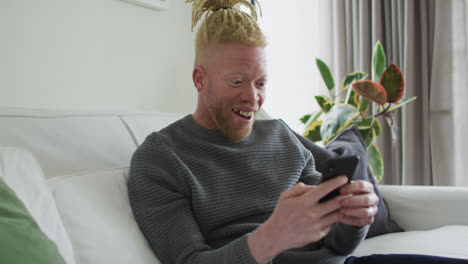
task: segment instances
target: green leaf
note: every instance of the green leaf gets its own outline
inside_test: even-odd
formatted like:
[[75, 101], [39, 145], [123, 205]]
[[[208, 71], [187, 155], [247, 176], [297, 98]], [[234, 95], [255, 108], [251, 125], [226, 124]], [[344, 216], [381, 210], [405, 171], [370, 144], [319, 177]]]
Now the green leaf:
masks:
[[386, 63], [386, 58], [384, 50], [382, 45], [380, 41], [377, 41], [377, 42], [374, 47], [372, 58], [372, 62], [371, 71], [372, 71], [371, 75], [372, 81], [379, 81], [385, 69]]
[[318, 67], [321, 74], [322, 78], [328, 89], [331, 93], [333, 91], [335, 84], [333, 76], [328, 66], [321, 60], [317, 58], [316, 57], [316, 61], [317, 67]]
[[377, 182], [380, 182], [383, 177], [384, 167], [382, 156], [380, 151], [375, 143], [371, 145], [367, 148], [369, 166], [371, 170], [371, 171], [376, 179]]
[[374, 116], [369, 116], [367, 117], [366, 117], [361, 121], [357, 123], [356, 123], [358, 127], [360, 130], [371, 129], [374, 131], [376, 137], [379, 137], [381, 133], [381, 127], [380, 123], [378, 119], [374, 118]]
[[410, 98], [406, 98], [393, 105], [389, 108], [387, 112], [390, 112], [403, 106], [417, 99], [417, 97], [412, 97]]
[[340, 85], [340, 92], [349, 88], [353, 81], [365, 79], [367, 77], [367, 73], [363, 72], [353, 72], [345, 77], [342, 81]]
[[370, 101], [364, 98], [362, 98], [360, 103], [359, 106], [359, 112], [363, 114], [367, 112], [370, 104]]
[[371, 128], [372, 123], [373, 125], [374, 117], [372, 116], [367, 116], [369, 117], [365, 117], [362, 121], [356, 123], [359, 129], [367, 129]]
[[351, 91], [352, 93], [353, 89], [348, 89], [347, 93], [346, 91], [346, 96], [344, 101], [342, 103], [348, 104], [349, 101], [351, 96]]
[[352, 86], [354, 91], [358, 93], [362, 97], [377, 103], [381, 105], [385, 104], [387, 100], [387, 96], [386, 92], [384, 88], [381, 84], [368, 80], [360, 80], [362, 81], [358, 81], [354, 82]]
[[385, 89], [387, 94], [387, 103], [394, 103], [399, 101], [403, 95], [405, 83], [404, 85], [404, 78], [402, 73], [400, 69], [396, 65], [392, 63], [385, 70], [381, 78], [380, 83]]
[[314, 112], [315, 114], [312, 119], [311, 122], [313, 122], [317, 121], [319, 117], [323, 114], [323, 110], [319, 110], [321, 111], [317, 111], [316, 113]]
[[381, 134], [381, 128], [380, 124], [378, 120], [372, 116], [370, 116], [365, 118], [361, 121], [357, 123], [356, 123], [359, 129], [361, 135], [364, 140], [367, 147], [374, 143], [375, 139]]
[[359, 106], [359, 96], [353, 89], [349, 89], [347, 95], [347, 99], [346, 97], [345, 103], [355, 106], [357, 109]]
[[323, 113], [324, 112], [321, 110], [315, 111], [312, 113], [304, 116], [302, 119], [304, 119], [308, 116], [309, 116], [308, 120], [304, 123], [302, 123], [306, 125], [307, 128], [311, 123], [312, 123], [318, 120], [318, 119]]
[[376, 137], [373, 128], [369, 127], [369, 128], [360, 129], [359, 131], [365, 143], [366, 147], [368, 147], [373, 144], [374, 141]]
[[322, 140], [320, 132], [322, 121], [315, 121], [311, 123], [306, 130], [306, 131], [303, 135], [310, 140], [314, 142], [317, 142]]
[[381, 135], [381, 131], [382, 129], [380, 123], [378, 119], [375, 119], [373, 124], [373, 128], [375, 133], [375, 136], [378, 137]]
[[315, 96], [316, 99], [319, 105], [323, 111], [323, 112], [328, 113], [334, 104], [334, 102], [330, 101], [328, 97], [319, 95], [321, 96]]
[[311, 118], [311, 114], [308, 114], [304, 115], [304, 116], [300, 118], [300, 121], [304, 124], [306, 124], [309, 120]]
[[350, 125], [355, 117], [359, 116], [359, 111], [354, 107], [350, 105], [344, 104], [335, 104], [331, 109], [324, 119], [321, 128], [321, 136], [325, 143], [326, 143], [335, 136], [343, 130]]

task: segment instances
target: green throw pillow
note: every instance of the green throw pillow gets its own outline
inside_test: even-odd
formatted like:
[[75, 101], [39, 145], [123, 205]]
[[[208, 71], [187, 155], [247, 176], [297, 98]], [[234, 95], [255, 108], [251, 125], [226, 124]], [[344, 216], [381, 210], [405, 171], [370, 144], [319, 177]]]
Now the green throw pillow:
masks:
[[28, 263], [41, 264], [65, 264], [64, 260], [60, 254], [55, 244], [42, 232], [21, 201], [17, 197], [15, 193], [8, 187], [2, 178], [0, 178], [0, 249], [1, 263], [30, 264]]

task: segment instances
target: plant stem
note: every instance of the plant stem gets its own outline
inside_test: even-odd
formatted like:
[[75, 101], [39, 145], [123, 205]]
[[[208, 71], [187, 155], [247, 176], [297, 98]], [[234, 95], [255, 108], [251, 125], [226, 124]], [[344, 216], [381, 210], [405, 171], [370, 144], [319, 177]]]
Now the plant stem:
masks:
[[388, 103], [388, 106], [382, 111], [376, 115], [374, 116], [377, 117], [384, 114], [390, 109], [391, 105], [391, 103]]

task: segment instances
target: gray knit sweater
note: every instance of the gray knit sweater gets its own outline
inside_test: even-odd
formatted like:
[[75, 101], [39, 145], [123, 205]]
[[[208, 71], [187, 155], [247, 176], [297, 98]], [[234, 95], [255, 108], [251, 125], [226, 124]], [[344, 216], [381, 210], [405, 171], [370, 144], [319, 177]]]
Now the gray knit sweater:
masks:
[[[283, 123], [277, 120], [256, 121], [250, 136], [238, 142], [233, 142], [217, 131], [202, 128], [189, 115], [162, 130], [149, 135], [145, 141], [137, 150], [132, 159], [128, 187], [131, 206], [140, 228], [162, 264], [181, 263], [222, 264], [255, 263], [248, 249], [246, 239], [248, 234], [265, 222], [272, 213], [281, 193], [301, 181], [307, 184], [315, 184], [319, 182], [320, 173], [315, 170], [314, 159], [311, 153], [303, 147], [294, 135]], [[331, 232], [321, 241], [302, 248], [284, 252], [274, 259], [272, 263], [343, 263], [347, 255], [354, 250], [364, 237], [367, 229], [335, 224]]]

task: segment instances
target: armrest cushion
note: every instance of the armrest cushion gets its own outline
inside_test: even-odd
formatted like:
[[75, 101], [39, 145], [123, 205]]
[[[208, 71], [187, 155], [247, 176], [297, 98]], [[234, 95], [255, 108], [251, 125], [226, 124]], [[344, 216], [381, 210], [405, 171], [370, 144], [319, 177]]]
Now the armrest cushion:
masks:
[[432, 229], [448, 225], [468, 225], [468, 210], [466, 210], [466, 204], [468, 204], [468, 187], [416, 186], [407, 186], [379, 185], [380, 191], [387, 203], [390, 210], [392, 219], [396, 221], [402, 228], [408, 231]]

